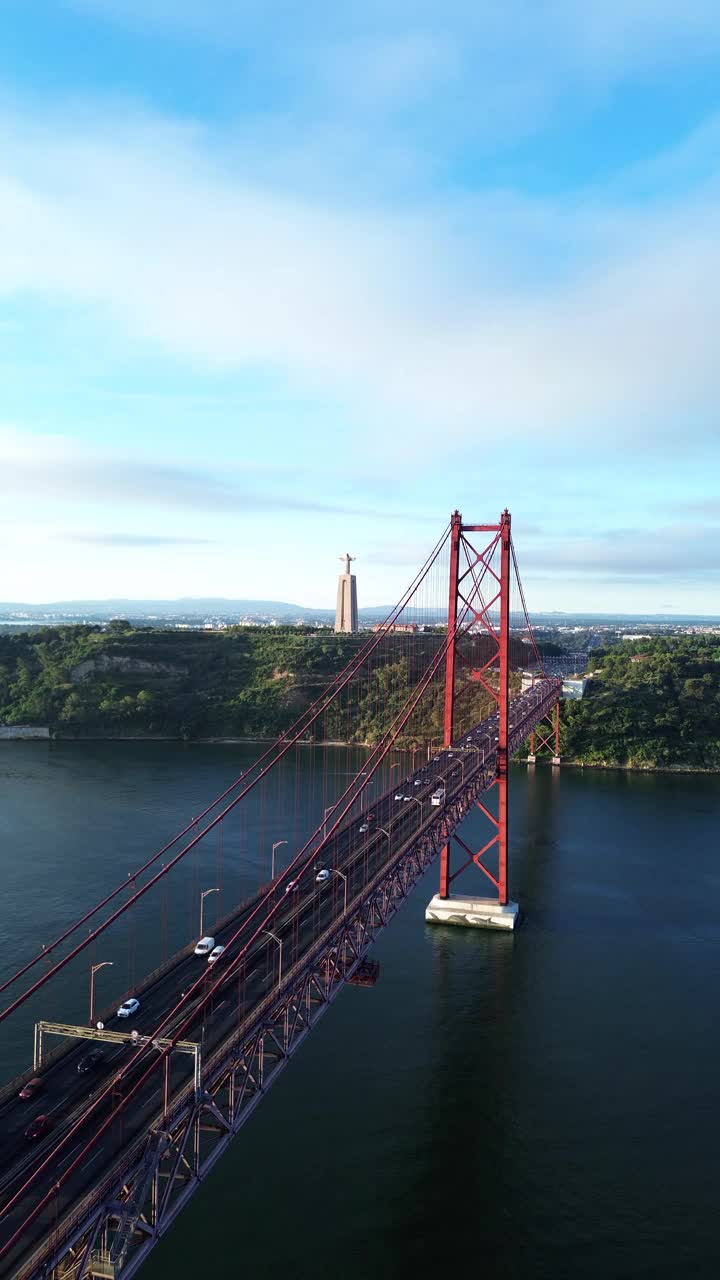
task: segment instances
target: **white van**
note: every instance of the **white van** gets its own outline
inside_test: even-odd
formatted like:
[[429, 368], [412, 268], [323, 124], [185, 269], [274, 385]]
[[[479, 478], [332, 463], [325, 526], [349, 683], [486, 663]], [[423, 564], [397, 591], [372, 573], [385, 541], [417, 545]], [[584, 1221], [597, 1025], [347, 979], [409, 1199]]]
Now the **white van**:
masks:
[[212, 952], [215, 946], [215, 939], [209, 936], [205, 936], [199, 940], [194, 950], [194, 954], [197, 956], [207, 956]]
[[432, 794], [431, 799], [431, 805], [438, 807], [444, 803], [445, 795], [445, 788], [442, 786], [436, 789]]

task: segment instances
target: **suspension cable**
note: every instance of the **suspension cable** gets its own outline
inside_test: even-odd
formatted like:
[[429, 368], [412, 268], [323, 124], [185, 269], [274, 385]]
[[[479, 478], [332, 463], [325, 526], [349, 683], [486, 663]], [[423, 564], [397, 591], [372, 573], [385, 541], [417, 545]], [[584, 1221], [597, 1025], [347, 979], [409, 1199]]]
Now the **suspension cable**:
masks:
[[[350, 662], [286, 733], [273, 742], [254, 764], [204, 810], [202, 814], [144, 864], [137, 872], [128, 874], [128, 878], [51, 944], [43, 949], [14, 975], [0, 986], [0, 992], [7, 988], [114, 898], [180, 840], [190, 830], [197, 827], [197, 822], [223, 802], [241, 782], [246, 782], [242, 791], [227, 805], [144, 885], [139, 888], [106, 919], [37, 980], [0, 1012], [0, 1024], [84, 949], [94, 941], [116, 920], [167, 874], [191, 850], [254, 788], [302, 736], [348, 683], [389, 632], [395, 620], [404, 609], [437, 558], [447, 537], [448, 526], [401, 599], [381, 625]], [[272, 760], [265, 763], [276, 748], [280, 748]], [[257, 769], [259, 773], [248, 781], [248, 776]]]

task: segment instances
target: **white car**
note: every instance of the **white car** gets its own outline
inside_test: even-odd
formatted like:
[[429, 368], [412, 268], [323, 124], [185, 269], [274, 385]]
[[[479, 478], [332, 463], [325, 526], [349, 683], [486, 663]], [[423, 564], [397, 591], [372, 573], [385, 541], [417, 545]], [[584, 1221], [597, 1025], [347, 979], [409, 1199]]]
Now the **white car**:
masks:
[[208, 965], [214, 965], [223, 953], [226, 948], [222, 945], [216, 945], [208, 957]]
[[194, 954], [197, 956], [207, 956], [212, 952], [215, 946], [215, 938], [208, 936], [203, 936], [198, 942], [194, 949]]
[[316, 876], [316, 883], [322, 883], [327, 882], [330, 878], [331, 873], [329, 869], [325, 868], [320, 870]]
[[415, 779], [413, 784], [415, 788], [423, 785], [423, 780], [419, 778]]
[[140, 1009], [140, 1001], [136, 998], [130, 998], [121, 1005], [117, 1012], [117, 1016], [120, 1018], [127, 1018], [134, 1015]]
[[359, 830], [360, 833], [365, 833], [370, 830], [370, 826], [369, 822], [365, 821], [360, 825]]
[[288, 882], [285, 892], [286, 894], [299, 891], [300, 886], [298, 878]]
[[400, 791], [394, 795], [394, 799], [396, 802], [401, 801], [404, 799], [403, 795]]

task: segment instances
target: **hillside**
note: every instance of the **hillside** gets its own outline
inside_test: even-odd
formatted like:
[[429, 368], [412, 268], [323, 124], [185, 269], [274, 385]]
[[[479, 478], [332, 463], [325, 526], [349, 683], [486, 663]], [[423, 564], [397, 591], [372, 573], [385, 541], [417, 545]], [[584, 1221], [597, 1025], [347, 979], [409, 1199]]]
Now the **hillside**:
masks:
[[327, 630], [316, 634], [301, 628], [246, 628], [215, 632], [136, 629], [118, 622], [105, 629], [89, 626], [47, 628], [31, 633], [0, 635], [0, 722], [11, 724], [42, 724], [64, 737], [92, 735], [168, 735], [180, 737], [273, 735], [284, 729], [346, 663], [361, 641], [359, 636], [336, 636]]
[[598, 676], [589, 682], [583, 701], [563, 705], [562, 756], [582, 763], [644, 767], [683, 766], [714, 769], [720, 767], [720, 636], [698, 635], [623, 643], [592, 660]]
[[[223, 632], [156, 630], [117, 622], [104, 629], [97, 626], [65, 626], [0, 636], [0, 724], [47, 725], [56, 736], [265, 737], [283, 732], [320, 693], [366, 640], [368, 635], [343, 636], [302, 627], [230, 628]], [[592, 659], [596, 672], [582, 701], [563, 703], [561, 749], [564, 760], [593, 765], [720, 767], [720, 638], [700, 635], [620, 644]], [[391, 648], [386, 666], [349, 688], [342, 707], [328, 711], [316, 729], [317, 737], [375, 742], [390, 714], [398, 710], [418, 676], [417, 662], [428, 661], [397, 638], [384, 641]], [[417, 741], [441, 736], [442, 694], [439, 686], [413, 721], [412, 734]], [[463, 708], [463, 723], [487, 713], [487, 697], [478, 686]], [[438, 635], [427, 636], [422, 646], [443, 643]]]
[[[106, 736], [239, 737], [277, 736], [292, 724], [368, 640], [368, 632], [348, 636], [298, 627], [232, 628], [219, 632], [151, 629], [117, 621], [104, 628], [87, 625], [42, 628], [36, 631], [0, 636], [0, 721], [10, 725], [43, 725], [60, 737]], [[443, 633], [426, 633], [411, 641], [400, 633], [382, 639], [382, 656], [369, 673], [365, 666], [332, 707], [327, 709], [313, 731], [317, 738], [373, 743], [401, 709], [436, 648], [443, 644]], [[403, 741], [439, 740], [442, 732], [443, 693], [441, 680], [419, 706]], [[478, 684], [463, 701], [462, 722], [480, 719], [489, 709], [489, 695]], [[487, 637], [478, 636], [474, 642], [477, 666], [489, 657]]]

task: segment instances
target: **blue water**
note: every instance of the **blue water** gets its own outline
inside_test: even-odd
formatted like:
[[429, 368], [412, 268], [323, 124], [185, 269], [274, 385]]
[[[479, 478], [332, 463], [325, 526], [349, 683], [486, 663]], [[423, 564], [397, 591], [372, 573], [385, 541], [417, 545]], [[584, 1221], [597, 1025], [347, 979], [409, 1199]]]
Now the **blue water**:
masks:
[[[205, 1274], [360, 1279], [477, 1272], [491, 1277], [716, 1278], [720, 1265], [716, 1215], [719, 1161], [717, 992], [720, 973], [720, 778], [538, 770], [512, 772], [512, 889], [525, 911], [525, 925], [514, 937], [425, 926], [424, 907], [436, 884], [433, 869], [375, 948], [382, 974], [375, 989], [347, 989], [142, 1271], [145, 1280]], [[209, 746], [9, 743], [0, 746], [0, 862], [5, 902], [0, 929], [3, 971], [119, 876], [241, 768], [249, 748]], [[256, 855], [259, 876], [272, 815], [283, 817], [283, 799], [270, 797], [224, 851], [225, 909]], [[156, 956], [158, 924], [107, 940], [118, 967], [104, 972], [113, 995], [131, 971]], [[193, 932], [193, 894], [214, 868], [200, 861], [166, 905], [169, 947]], [[3, 1075], [19, 1070], [29, 1055], [32, 1014], [23, 1012], [3, 1031]], [[86, 967], [79, 966], [56, 990], [43, 1016], [84, 1016]], [[301, 769], [314, 812], [323, 804], [312, 777], [319, 758], [308, 752]]]

